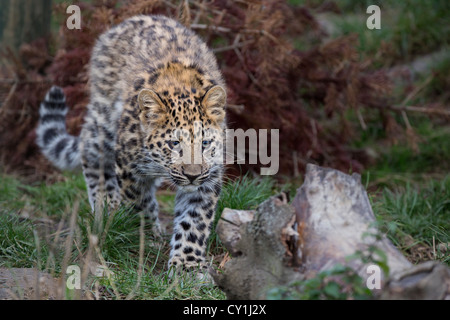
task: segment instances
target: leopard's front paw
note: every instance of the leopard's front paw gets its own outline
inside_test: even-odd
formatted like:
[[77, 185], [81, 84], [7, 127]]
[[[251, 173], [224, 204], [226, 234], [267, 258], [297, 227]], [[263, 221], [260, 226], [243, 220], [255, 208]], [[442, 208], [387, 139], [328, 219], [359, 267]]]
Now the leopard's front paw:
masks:
[[195, 281], [195, 283], [202, 286], [214, 284], [214, 281], [212, 277], [209, 272], [210, 265], [211, 264], [204, 260], [198, 262], [192, 261], [186, 261], [182, 257], [176, 256], [169, 261], [169, 277], [172, 278], [176, 275], [179, 275], [183, 281], [189, 279], [189, 281]]
[[188, 261], [186, 258], [179, 255], [174, 255], [169, 261], [169, 268], [174, 267], [178, 269], [179, 268], [186, 270], [197, 269], [205, 269], [209, 267], [209, 264], [204, 260], [206, 259], [198, 259], [194, 261]]

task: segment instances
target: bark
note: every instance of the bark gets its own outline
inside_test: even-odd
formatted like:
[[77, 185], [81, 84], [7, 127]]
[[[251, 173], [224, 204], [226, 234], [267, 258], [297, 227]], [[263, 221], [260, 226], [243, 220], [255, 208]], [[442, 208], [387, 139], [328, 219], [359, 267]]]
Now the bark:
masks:
[[[219, 237], [230, 252], [234, 252], [233, 258], [227, 262], [223, 273], [212, 274], [216, 283], [227, 295], [228, 299], [263, 299], [267, 289], [296, 279], [300, 274], [286, 266], [288, 258], [286, 254], [286, 249], [281, 239], [283, 230], [292, 220], [295, 214], [294, 209], [286, 203], [285, 199], [281, 199], [274, 197], [264, 202], [256, 209], [252, 221], [238, 226], [234, 223], [234, 228], [226, 225], [231, 221], [238, 221], [230, 217], [231, 214], [236, 215], [237, 211], [225, 210], [222, 217], [217, 226]], [[241, 220], [247, 220], [251, 217], [251, 213], [243, 213], [246, 211], [240, 211], [240, 215], [244, 216]], [[228, 234], [223, 229], [231, 230]], [[236, 237], [241, 240], [235, 242]]]
[[[268, 289], [287, 285], [297, 280], [305, 280], [314, 277], [320, 272], [331, 269], [338, 264], [348, 266], [361, 276], [364, 284], [372, 274], [367, 267], [377, 261], [385, 263], [389, 268], [388, 279], [381, 272], [381, 289], [374, 291], [375, 297], [385, 299], [442, 299], [450, 297], [450, 269], [437, 262], [429, 262], [414, 267], [391, 242], [377, 230], [374, 216], [368, 197], [358, 174], [348, 175], [333, 169], [323, 168], [308, 164], [304, 183], [298, 190], [292, 205], [287, 203], [285, 196], [273, 197], [264, 202], [253, 212], [225, 209], [217, 227], [218, 236], [234, 257], [225, 264], [223, 272], [212, 274], [218, 286], [224, 290], [229, 299], [265, 299]], [[370, 252], [371, 248], [376, 248], [371, 255], [378, 255], [374, 261], [366, 261], [360, 258], [347, 259], [357, 252]], [[379, 252], [384, 253], [384, 258]]]
[[[337, 263], [344, 264], [347, 257], [358, 251], [367, 250], [369, 246], [375, 246], [387, 254], [390, 273], [394, 273], [407, 269], [413, 265], [397, 250], [387, 238], [379, 234], [375, 226], [375, 218], [367, 195], [358, 174], [350, 176], [336, 170], [323, 168], [316, 166], [308, 165], [304, 183], [298, 191], [293, 203], [296, 210], [296, 217], [301, 235], [299, 239], [299, 262], [307, 272], [314, 274], [327, 269]], [[351, 263], [353, 269], [357, 270], [360, 275], [364, 275], [367, 266], [356, 260]]]

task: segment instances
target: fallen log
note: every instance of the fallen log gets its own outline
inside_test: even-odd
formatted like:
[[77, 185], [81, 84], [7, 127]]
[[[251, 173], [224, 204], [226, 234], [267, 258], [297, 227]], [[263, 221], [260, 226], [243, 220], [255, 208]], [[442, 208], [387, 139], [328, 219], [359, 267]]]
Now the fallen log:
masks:
[[373, 297], [384, 299], [450, 299], [450, 269], [436, 262], [430, 262], [414, 267], [376, 227], [376, 221], [365, 190], [358, 174], [348, 175], [339, 171], [308, 164], [303, 185], [298, 190], [291, 206], [284, 195], [273, 197], [264, 202], [255, 211], [249, 211], [225, 209], [217, 226], [218, 236], [232, 255], [221, 272], [211, 272], [215, 282], [227, 295], [228, 299], [265, 299], [270, 289], [287, 286], [295, 282], [302, 283], [338, 266], [342, 266], [356, 273], [373, 293]]

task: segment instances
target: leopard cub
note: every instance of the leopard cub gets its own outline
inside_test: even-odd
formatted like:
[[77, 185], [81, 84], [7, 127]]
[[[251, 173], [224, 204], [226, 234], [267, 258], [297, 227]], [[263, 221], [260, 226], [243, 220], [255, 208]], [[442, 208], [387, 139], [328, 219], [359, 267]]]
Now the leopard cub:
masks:
[[63, 91], [55, 86], [50, 89], [41, 105], [39, 125], [37, 129], [37, 142], [45, 156], [61, 169], [74, 169], [81, 165], [87, 186], [90, 204], [93, 210], [106, 199], [112, 208], [122, 203], [131, 204], [153, 221], [154, 229], [159, 230], [158, 207], [155, 194], [159, 181], [164, 180], [176, 187], [174, 229], [172, 237], [169, 265], [188, 267], [205, 265], [206, 246], [222, 184], [223, 168], [222, 161], [214, 161], [223, 144], [222, 132], [226, 129], [225, 112], [226, 97], [225, 84], [214, 56], [205, 44], [194, 32], [175, 21], [163, 16], [134, 16], [112, 28], [100, 36], [93, 50], [90, 63], [90, 99], [80, 137], [70, 136], [66, 131], [65, 120], [67, 108]]

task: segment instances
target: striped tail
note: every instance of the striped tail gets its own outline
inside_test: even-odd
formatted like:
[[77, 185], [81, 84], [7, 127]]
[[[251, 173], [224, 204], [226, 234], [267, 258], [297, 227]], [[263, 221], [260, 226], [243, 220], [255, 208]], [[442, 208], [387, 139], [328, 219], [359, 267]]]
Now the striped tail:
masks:
[[37, 142], [43, 154], [57, 167], [63, 170], [72, 170], [81, 167], [81, 162], [79, 142], [79, 137], [69, 135], [66, 130], [65, 118], [68, 108], [65, 103], [65, 96], [61, 87], [53, 86], [47, 93], [44, 100], [41, 104], [40, 109], [40, 119], [37, 131]]

